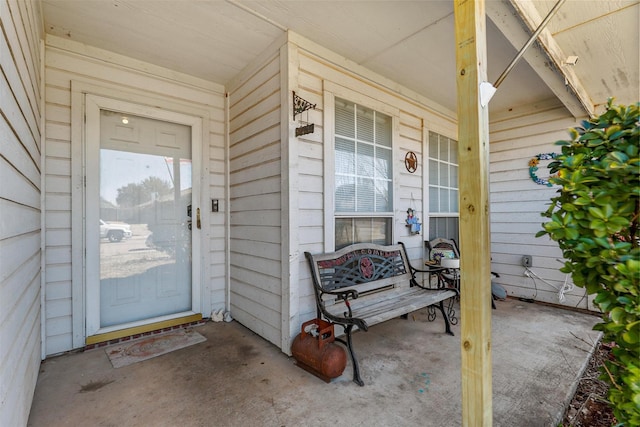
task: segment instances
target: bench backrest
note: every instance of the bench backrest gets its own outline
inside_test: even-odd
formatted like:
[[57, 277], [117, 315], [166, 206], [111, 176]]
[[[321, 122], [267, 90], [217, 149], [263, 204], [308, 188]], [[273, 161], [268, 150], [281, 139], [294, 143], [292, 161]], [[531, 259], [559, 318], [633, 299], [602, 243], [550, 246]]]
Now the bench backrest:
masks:
[[313, 255], [307, 252], [305, 254], [308, 259], [317, 296], [325, 305], [330, 298], [323, 298], [323, 293], [340, 290], [354, 289], [361, 295], [394, 287], [403, 286], [410, 286], [412, 274], [405, 250], [402, 244], [386, 246], [371, 244], [355, 244], [344, 248], [336, 252]]

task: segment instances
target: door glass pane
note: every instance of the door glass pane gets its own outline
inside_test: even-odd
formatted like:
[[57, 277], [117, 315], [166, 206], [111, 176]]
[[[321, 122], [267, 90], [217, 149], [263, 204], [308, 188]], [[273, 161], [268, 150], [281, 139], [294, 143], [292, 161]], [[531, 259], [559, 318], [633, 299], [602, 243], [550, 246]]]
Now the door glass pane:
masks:
[[144, 118], [101, 111], [100, 173], [100, 327], [106, 327], [191, 310], [191, 206], [192, 180], [190, 127]]

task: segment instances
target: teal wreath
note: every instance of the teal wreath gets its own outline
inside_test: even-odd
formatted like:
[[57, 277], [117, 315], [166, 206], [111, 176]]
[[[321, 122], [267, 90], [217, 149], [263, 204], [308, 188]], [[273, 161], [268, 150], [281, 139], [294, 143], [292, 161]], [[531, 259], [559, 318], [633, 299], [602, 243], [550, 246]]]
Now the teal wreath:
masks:
[[[540, 178], [535, 174], [538, 169], [538, 165], [540, 160], [549, 160], [554, 159], [559, 155], [555, 153], [541, 153], [532, 158], [528, 163], [529, 167], [529, 173], [530, 177], [536, 184], [540, 185], [544, 185], [550, 188], [553, 184], [547, 180]], [[554, 176], [550, 176], [551, 179]]]

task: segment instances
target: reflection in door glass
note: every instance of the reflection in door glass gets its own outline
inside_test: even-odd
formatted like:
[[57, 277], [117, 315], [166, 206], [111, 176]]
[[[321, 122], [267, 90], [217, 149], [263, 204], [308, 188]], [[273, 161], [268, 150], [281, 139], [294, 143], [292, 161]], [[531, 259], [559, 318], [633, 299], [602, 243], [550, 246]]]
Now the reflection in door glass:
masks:
[[116, 325], [191, 310], [191, 211], [192, 172], [190, 154], [190, 127], [129, 116], [124, 130], [119, 115], [104, 111], [101, 118], [100, 180], [100, 307], [101, 327]]

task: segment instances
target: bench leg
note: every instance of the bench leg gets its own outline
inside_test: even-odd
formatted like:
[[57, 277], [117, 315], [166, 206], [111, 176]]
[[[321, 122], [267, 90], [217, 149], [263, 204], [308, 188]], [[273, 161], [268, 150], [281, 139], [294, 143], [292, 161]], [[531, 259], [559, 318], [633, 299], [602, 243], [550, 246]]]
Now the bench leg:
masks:
[[353, 381], [360, 386], [364, 386], [364, 383], [360, 377], [359, 366], [357, 359], [353, 350], [352, 333], [353, 325], [350, 325], [345, 328], [345, 333], [347, 337], [347, 346], [351, 357], [353, 368]]
[[439, 304], [439, 308], [443, 316], [445, 322], [446, 332], [448, 334], [454, 337], [454, 333], [451, 331], [450, 324], [447, 314], [445, 312], [444, 306], [444, 302], [440, 300]]

